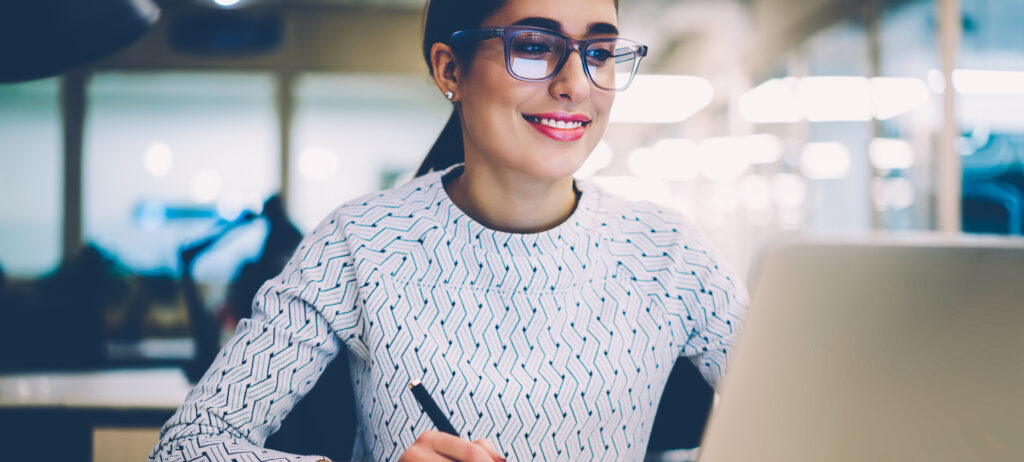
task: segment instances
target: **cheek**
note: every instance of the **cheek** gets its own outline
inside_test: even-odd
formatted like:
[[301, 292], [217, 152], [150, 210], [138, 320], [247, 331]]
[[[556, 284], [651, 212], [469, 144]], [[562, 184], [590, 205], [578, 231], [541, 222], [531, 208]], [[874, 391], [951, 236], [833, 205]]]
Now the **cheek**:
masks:
[[611, 92], [607, 92], [599, 90], [595, 90], [592, 97], [597, 112], [602, 119], [606, 119], [609, 117], [610, 111], [615, 99], [615, 93]]
[[595, 92], [591, 98], [593, 102], [594, 109], [597, 115], [588, 134], [592, 134], [595, 138], [602, 138], [610, 122], [610, 114], [611, 108], [614, 102], [615, 93], [603, 93]]
[[515, 114], [519, 103], [522, 99], [519, 81], [513, 80], [502, 67], [488, 65], [486, 70], [474, 68], [477, 72], [465, 80], [469, 84], [465, 89], [463, 103], [463, 111], [469, 122], [475, 122], [479, 125], [491, 123], [508, 123], [508, 119]]
[[490, 142], [503, 142], [499, 140], [508, 132], [508, 128], [513, 121], [514, 107], [504, 96], [493, 92], [482, 92], [467, 100], [463, 105], [462, 109], [463, 121], [470, 133], [478, 142], [486, 144]]

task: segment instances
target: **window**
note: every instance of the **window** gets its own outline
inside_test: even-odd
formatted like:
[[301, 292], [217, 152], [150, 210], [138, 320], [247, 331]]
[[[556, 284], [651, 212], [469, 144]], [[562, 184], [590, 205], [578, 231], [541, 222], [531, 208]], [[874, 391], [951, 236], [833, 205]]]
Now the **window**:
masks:
[[55, 269], [60, 259], [61, 248], [63, 173], [61, 122], [58, 101], [58, 82], [55, 78], [25, 83], [0, 85], [0, 266], [7, 275], [25, 278], [36, 277]]
[[[215, 233], [226, 220], [235, 219], [243, 209], [259, 211], [262, 202], [279, 188], [278, 127], [274, 104], [275, 83], [271, 74], [245, 73], [105, 73], [96, 75], [89, 84], [83, 164], [83, 224], [85, 240], [96, 244], [131, 269], [140, 272], [177, 272], [177, 252], [181, 246]], [[196, 261], [196, 280], [228, 281], [241, 261], [258, 253], [263, 235], [258, 225], [241, 228]]]
[[1019, 30], [1024, 17], [1024, 3], [1017, 0], [964, 0], [962, 4], [964, 19], [962, 47], [953, 79], [953, 88], [957, 93], [957, 121], [961, 136], [958, 144], [963, 166], [963, 196], [962, 215], [964, 230], [969, 232], [1009, 234], [1024, 234], [1024, 113], [1020, 112], [1024, 105], [1024, 35]]
[[449, 117], [451, 106], [440, 94], [428, 76], [307, 74], [298, 80], [296, 90], [297, 109], [294, 124], [290, 173], [289, 212], [296, 224], [305, 232], [309, 232], [332, 210], [346, 201], [402, 182], [413, 175]]

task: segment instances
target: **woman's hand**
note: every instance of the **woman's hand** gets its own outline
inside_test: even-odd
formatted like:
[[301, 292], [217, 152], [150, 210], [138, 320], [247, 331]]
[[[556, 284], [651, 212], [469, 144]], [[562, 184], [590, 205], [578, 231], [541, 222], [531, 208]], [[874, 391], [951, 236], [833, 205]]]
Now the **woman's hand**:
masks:
[[405, 450], [399, 462], [438, 461], [481, 462], [505, 462], [506, 459], [499, 454], [488, 440], [481, 439], [471, 442], [449, 434], [437, 431], [428, 431], [421, 434], [413, 444]]

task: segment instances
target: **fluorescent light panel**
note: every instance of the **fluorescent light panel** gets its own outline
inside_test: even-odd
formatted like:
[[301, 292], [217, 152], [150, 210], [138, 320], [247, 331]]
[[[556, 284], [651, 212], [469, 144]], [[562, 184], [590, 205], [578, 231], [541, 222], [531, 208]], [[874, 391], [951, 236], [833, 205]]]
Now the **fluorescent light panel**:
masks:
[[871, 78], [847, 76], [815, 76], [817, 77], [771, 79], [744, 94], [739, 101], [740, 114], [754, 123], [788, 123], [806, 120], [814, 122], [835, 121], [867, 121], [873, 118], [884, 120], [920, 107], [928, 101], [928, 87], [922, 80], [909, 78]]
[[911, 144], [905, 140], [899, 139], [875, 138], [869, 143], [869, 157], [872, 164], [876, 169], [883, 170], [891, 170], [910, 169], [915, 163], [915, 152]]
[[966, 95], [1024, 95], [1024, 72], [1014, 71], [976, 70], [958, 69], [953, 72], [952, 78], [954, 87], [958, 93]]
[[710, 104], [714, 97], [714, 91], [710, 82], [701, 77], [681, 75], [637, 75], [628, 90], [617, 95], [610, 116], [610, 122], [637, 123], [675, 123], [683, 121]]
[[813, 142], [805, 144], [801, 156], [800, 170], [806, 178], [816, 180], [839, 179], [844, 178], [849, 175], [852, 163], [852, 158], [850, 150], [846, 145], [836, 142]]

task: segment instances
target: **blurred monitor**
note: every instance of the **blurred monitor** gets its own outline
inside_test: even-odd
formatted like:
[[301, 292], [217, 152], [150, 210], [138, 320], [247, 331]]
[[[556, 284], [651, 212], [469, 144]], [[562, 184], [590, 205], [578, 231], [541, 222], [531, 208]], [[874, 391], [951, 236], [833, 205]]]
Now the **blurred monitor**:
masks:
[[1024, 461], [1024, 334], [1024, 240], [921, 237], [917, 238], [875, 238], [857, 242], [794, 242], [772, 246], [762, 254], [753, 278], [750, 311], [703, 440], [699, 461], [842, 461], [893, 460], [961, 461]]

